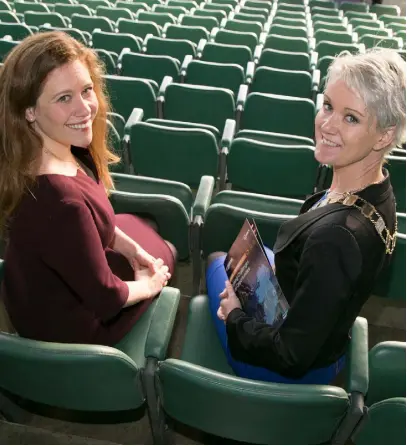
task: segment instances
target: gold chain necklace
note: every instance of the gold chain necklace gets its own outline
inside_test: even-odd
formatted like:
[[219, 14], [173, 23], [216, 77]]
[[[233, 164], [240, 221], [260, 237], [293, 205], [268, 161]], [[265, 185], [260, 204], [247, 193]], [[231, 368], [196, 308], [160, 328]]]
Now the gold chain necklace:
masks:
[[74, 164], [76, 165], [78, 169], [82, 170], [82, 168], [77, 160], [75, 158], [75, 161], [67, 160], [69, 161], [64, 160], [58, 156], [52, 151], [45, 147], [43, 149], [45, 153], [47, 153], [51, 155], [60, 161], [64, 163], [69, 163]]

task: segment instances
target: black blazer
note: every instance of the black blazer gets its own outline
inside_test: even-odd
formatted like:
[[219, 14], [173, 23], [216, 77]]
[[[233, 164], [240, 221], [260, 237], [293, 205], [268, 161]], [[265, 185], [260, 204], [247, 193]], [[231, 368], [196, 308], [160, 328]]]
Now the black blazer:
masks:
[[[390, 256], [385, 254], [385, 246], [372, 223], [356, 209], [335, 203], [307, 212], [323, 195], [324, 191], [311, 196], [303, 205], [298, 217], [283, 224], [280, 229], [274, 246], [276, 274], [290, 307], [285, 322], [277, 329], [249, 317], [240, 309], [233, 310], [228, 316], [226, 326], [230, 351], [235, 359], [254, 365], [268, 368], [286, 377], [299, 378], [312, 369], [328, 366], [344, 355], [349, 339], [352, 325], [371, 292], [376, 278], [389, 261]], [[372, 204], [383, 217], [392, 234], [395, 224], [395, 201], [389, 175], [385, 169], [386, 179], [381, 183], [369, 186], [357, 194]]]

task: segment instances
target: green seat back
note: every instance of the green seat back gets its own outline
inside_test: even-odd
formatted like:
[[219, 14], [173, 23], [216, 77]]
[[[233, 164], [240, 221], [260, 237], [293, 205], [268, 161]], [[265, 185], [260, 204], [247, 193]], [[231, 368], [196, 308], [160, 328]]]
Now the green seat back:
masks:
[[202, 60], [204, 61], [220, 63], [230, 63], [239, 65], [246, 68], [248, 62], [252, 60], [252, 53], [249, 47], [240, 45], [231, 45], [218, 43], [208, 42], [204, 47], [202, 53]]
[[245, 6], [256, 8], [265, 8], [270, 12], [272, 8], [273, 4], [271, 1], [255, 0], [246, 0], [245, 2]]
[[398, 445], [406, 443], [406, 398], [391, 398], [374, 404], [369, 408], [368, 419], [357, 433], [353, 444], [360, 445]]
[[304, 202], [303, 200], [296, 199], [279, 196], [263, 195], [255, 193], [251, 193], [232, 190], [224, 190], [215, 195], [210, 204], [215, 204], [219, 203], [239, 208], [256, 210], [258, 212], [287, 215], [292, 215], [297, 216]]
[[406, 17], [402, 16], [398, 16], [390, 15], [385, 14], [380, 16], [380, 21], [382, 21], [385, 25], [385, 26], [392, 23], [397, 23], [401, 24], [405, 26], [406, 24]]
[[27, 2], [15, 1], [14, 4], [14, 8], [17, 14], [18, 13], [24, 13], [29, 11], [40, 12], [50, 12], [48, 6], [42, 3], [31, 2]]
[[[386, 24], [386, 28], [389, 29], [393, 30], [393, 32], [401, 31], [405, 31], [406, 27], [405, 25], [400, 23], [395, 23], [394, 22]], [[381, 21], [380, 23], [382, 23]]]
[[171, 57], [178, 60], [179, 62], [183, 61], [186, 55], [190, 55], [195, 57], [196, 51], [196, 44], [193, 43], [187, 40], [164, 38], [152, 36], [147, 40], [146, 47], [146, 53], [152, 55], [163, 55]]
[[318, 21], [313, 23], [314, 33], [319, 30], [322, 29], [333, 31], [338, 31], [340, 32], [347, 31], [347, 27], [343, 24], [342, 23], [340, 24], [322, 21]]
[[318, 60], [317, 67], [320, 71], [320, 73], [321, 79], [325, 78], [326, 74], [327, 76], [328, 69], [331, 64], [335, 58], [332, 56], [323, 56]]
[[269, 31], [269, 34], [271, 34], [289, 37], [295, 37], [308, 38], [308, 32], [306, 28], [301, 26], [289, 26], [276, 24], [274, 25], [272, 24]]
[[209, 33], [214, 27], [218, 27], [219, 23], [217, 19], [213, 17], [205, 17], [193, 15], [186, 15], [181, 18], [180, 24], [182, 25], [191, 26], [197, 26], [205, 28]]
[[91, 17], [92, 13], [89, 7], [85, 5], [79, 4], [74, 4], [76, 5], [70, 4], [56, 3], [54, 6], [54, 12], [61, 14], [61, 15], [66, 17], [70, 17], [74, 14], [87, 15]]
[[359, 37], [359, 42], [365, 44], [366, 48], [380, 47], [385, 48], [398, 49], [402, 49], [402, 41], [397, 38], [392, 38], [380, 37], [376, 35], [371, 34], [367, 34]]
[[212, 125], [222, 132], [225, 125], [226, 119], [233, 119], [235, 115], [235, 102], [233, 92], [226, 89], [213, 87], [172, 83], [167, 88], [165, 92], [164, 111], [164, 118], [172, 120], [194, 122]]
[[283, 25], [288, 26], [300, 26], [307, 27], [307, 21], [304, 19], [295, 19], [281, 16], [279, 17], [274, 17], [272, 23], [275, 24]]
[[227, 18], [227, 14], [222, 10], [202, 9], [196, 9], [193, 13], [194, 16], [201, 17], [209, 17], [214, 18], [216, 19], [219, 24], [222, 20]]
[[1, 22], [12, 23], [20, 23], [20, 21], [16, 14], [11, 11], [4, 10], [0, 10], [0, 24]]
[[140, 10], [137, 14], [137, 20], [139, 21], [148, 22], [152, 22], [162, 27], [167, 23], [171, 23], [175, 24], [177, 20], [176, 17], [171, 14], [165, 13], [148, 12], [146, 11]]
[[18, 41], [22, 40], [26, 37], [33, 34], [32, 30], [26, 25], [21, 23], [0, 23], [0, 38], [5, 36], [10, 35], [14, 41]]
[[166, 13], [171, 14], [176, 17], [178, 17], [182, 14], [187, 14], [188, 12], [189, 11], [185, 8], [180, 6], [168, 6], [157, 4], [153, 6], [153, 12]]
[[255, 72], [251, 88], [251, 92], [270, 93], [278, 95], [293, 96], [307, 98], [311, 98], [312, 78], [308, 71], [302, 71], [284, 70], [267, 67], [259, 67]]
[[258, 38], [263, 29], [262, 24], [258, 22], [243, 21], [241, 20], [231, 19], [233, 20], [227, 20], [225, 24], [225, 28], [224, 29], [233, 31], [242, 32], [247, 32], [254, 33]]
[[308, 39], [304, 38], [296, 37], [289, 37], [271, 34], [267, 37], [266, 42], [264, 48], [270, 48], [283, 51], [294, 52], [309, 53], [309, 46]]
[[258, 43], [258, 39], [256, 35], [257, 34], [238, 31], [233, 31], [221, 29], [216, 33], [215, 42], [224, 44], [245, 46], [249, 48], [253, 53]]
[[342, 17], [334, 15], [320, 14], [316, 14], [314, 15], [313, 15], [312, 19], [314, 23], [318, 21], [331, 22], [329, 23], [336, 24], [343, 24], [343, 20]]
[[142, 108], [144, 111], [144, 118], [146, 119], [157, 116], [156, 105], [156, 94], [153, 85], [148, 80], [124, 76], [108, 75], [105, 78], [106, 84], [113, 110], [121, 115], [127, 120], [134, 108]]
[[317, 43], [321, 41], [329, 41], [341, 43], [349, 44], [353, 43], [353, 39], [352, 35], [344, 30], [344, 31], [320, 29], [313, 33]]
[[346, 11], [345, 13], [345, 17], [349, 20], [353, 18], [359, 18], [364, 19], [377, 20], [377, 17], [375, 13], [364, 12], [350, 11]]
[[398, 212], [405, 212], [406, 208], [406, 158], [390, 155], [386, 156], [387, 162], [386, 167], [390, 174], [391, 181], [396, 199]]
[[302, 53], [283, 51], [272, 49], [264, 49], [261, 54], [259, 61], [259, 66], [264, 66], [278, 69], [293, 70], [306, 71], [310, 70], [310, 58], [308, 53]]
[[123, 19], [119, 19], [117, 22], [117, 28], [120, 33], [132, 34], [136, 37], [145, 38], [147, 34], [151, 34], [155, 36], [161, 36], [162, 31], [162, 27], [158, 26], [155, 22], [137, 22], [133, 20]]
[[366, 404], [369, 406], [380, 401], [395, 397], [406, 397], [406, 342], [386, 341], [376, 344], [369, 352], [369, 388], [366, 400]]
[[96, 30], [92, 33], [93, 48], [102, 49], [120, 54], [123, 48], [129, 48], [131, 52], [136, 53], [141, 52], [142, 40], [141, 38], [136, 37], [132, 34], [108, 32], [104, 31]]
[[267, 8], [255, 8], [244, 5], [245, 6], [240, 7], [239, 13], [247, 14], [249, 15], [258, 16], [256, 15], [262, 16], [264, 21], [268, 21], [267, 20], [269, 16], [270, 12]]
[[275, 18], [279, 18], [277, 17], [294, 19], [306, 20], [307, 18], [305, 12], [296, 12], [284, 10], [277, 10]]
[[100, 49], [95, 49], [96, 52], [100, 60], [104, 63], [105, 73], [109, 75], [115, 75], [117, 72], [117, 61], [118, 57], [117, 53], [106, 51], [108, 50]]
[[264, 25], [267, 19], [263, 16], [265, 15], [257, 14], [247, 14], [239, 12], [234, 14], [233, 18], [237, 20], [243, 21], [256, 22], [260, 23]]
[[77, 40], [85, 45], [88, 45], [91, 40], [91, 33], [74, 28], [64, 28], [56, 27], [44, 26], [44, 25], [40, 27], [41, 32], [42, 31], [46, 31], [55, 30], [62, 31], [68, 34]]
[[350, 18], [349, 22], [353, 27], [354, 28], [358, 26], [366, 26], [374, 28], [379, 28], [377, 29], [383, 28], [383, 22], [375, 20], [358, 18]]
[[81, 0], [80, 4], [83, 4], [89, 7], [89, 9], [93, 10], [95, 12], [97, 8], [97, 7], [102, 6], [110, 7], [111, 5], [109, 1], [107, 0]]
[[251, 192], [287, 197], [302, 198], [313, 192], [318, 166], [314, 156], [314, 148], [309, 146], [293, 146], [275, 145], [243, 138], [235, 138], [232, 143], [227, 160], [228, 179], [234, 189], [243, 190]]
[[333, 1], [329, 0], [311, 0], [309, 1], [309, 5], [311, 8], [311, 12], [313, 7], [319, 7], [336, 9], [337, 6], [336, 5]]
[[120, 173], [126, 173], [126, 164], [123, 152], [123, 149], [121, 137], [113, 122], [106, 118], [107, 127], [108, 131], [108, 140], [112, 148], [114, 153], [121, 158], [118, 163], [109, 165], [109, 171], [113, 173], [113, 172]]
[[198, 3], [194, 2], [196, 1], [188, 0], [168, 0], [166, 4], [169, 6], [180, 6], [186, 8], [187, 10], [191, 10], [193, 8], [198, 8]]
[[207, 10], [218, 11], [222, 11], [226, 13], [226, 15], [227, 15], [233, 11], [233, 6], [228, 4], [207, 3], [206, 3], [203, 3], [202, 5], [202, 9]]
[[354, 30], [359, 36], [359, 42], [361, 38], [361, 37], [368, 34], [369, 35], [373, 35], [377, 37], [383, 37], [381, 38], [391, 37], [392, 31], [389, 29], [383, 29], [366, 26], [358, 25], [360, 26], [355, 27]]
[[[241, 128], [244, 129], [258, 130], [304, 136], [309, 138], [313, 138], [314, 130], [315, 106], [313, 102], [309, 99], [258, 93], [250, 93], [247, 98], [242, 118]], [[301, 119], [292, 119], [296, 116], [301, 116]]]
[[234, 64], [222, 64], [197, 60], [192, 60], [188, 65], [185, 80], [186, 83], [196, 85], [205, 85], [222, 88], [226, 88], [232, 91], [237, 96], [240, 85], [244, 83], [244, 71], [241, 66]]
[[122, 70], [121, 74], [124, 76], [130, 76], [154, 80], [159, 86], [165, 76], [170, 76], [175, 80], [177, 80], [179, 72], [179, 61], [168, 56], [160, 56], [132, 53], [125, 53], [122, 58]]
[[98, 28], [103, 31], [114, 32], [114, 28], [113, 23], [108, 19], [104, 17], [95, 17], [97, 16], [90, 17], [86, 15], [77, 14], [73, 14], [71, 18], [72, 26], [74, 28], [92, 33], [94, 29]]
[[10, 51], [21, 42], [17, 41], [16, 41], [0, 39], [0, 60], [4, 62], [5, 58]]
[[326, 56], [336, 56], [341, 52], [346, 50], [352, 53], [358, 53], [360, 48], [358, 44], [349, 44], [339, 43], [328, 41], [322, 41], [316, 44], [316, 50], [319, 54], [319, 58]]
[[138, 2], [120, 1], [121, 0], [117, 1], [116, 6], [118, 8], [123, 8], [127, 9], [133, 13], [134, 14], [136, 14], [141, 10], [147, 11], [149, 8], [147, 4], [142, 2]]
[[327, 7], [323, 6], [325, 7], [313, 7], [311, 8], [311, 12], [312, 16], [314, 16], [318, 14], [329, 16], [338, 17], [340, 17], [339, 9], [338, 11], [335, 7]]
[[174, 39], [187, 40], [196, 44], [198, 44], [201, 39], [208, 39], [209, 35], [208, 31], [202, 26], [197, 26], [175, 25], [171, 24], [166, 27], [166, 38], [170, 39]]
[[[131, 142], [130, 147], [131, 161], [136, 174], [182, 182], [194, 188], [198, 186], [203, 175], [216, 176], [218, 163], [218, 150], [215, 136], [209, 131], [197, 128], [177, 128], [143, 122], [133, 126], [130, 134]], [[157, 159], [165, 159], [165, 163], [158, 163]]]
[[261, 131], [257, 130], [245, 129], [241, 129], [236, 133], [235, 138], [247, 138], [252, 140], [265, 142], [269, 144], [291, 146], [300, 146], [298, 145], [314, 146], [314, 139], [306, 137], [297, 135]]
[[10, 6], [9, 2], [5, 0], [1, 0], [0, 3], [0, 10], [3, 11], [12, 11], [12, 7]]
[[381, 15], [387, 15], [400, 16], [400, 7], [396, 5], [394, 5], [372, 4], [369, 9], [370, 12], [376, 13], [379, 18], [379, 20]]
[[40, 26], [44, 24], [44, 23], [48, 23], [52, 26], [57, 27], [68, 27], [68, 24], [65, 18], [61, 14], [53, 12], [54, 13], [48, 12], [35, 12], [29, 11], [24, 14], [24, 21], [26, 25], [31, 26]]
[[362, 3], [348, 2], [346, 1], [339, 4], [340, 11], [341, 10], [345, 12], [349, 11], [364, 12], [368, 12], [370, 6], [366, 3]]
[[125, 8], [111, 7], [102, 6], [98, 6], [96, 10], [96, 15], [101, 17], [105, 17], [115, 22], [121, 18], [133, 19], [133, 13], [129, 10]]

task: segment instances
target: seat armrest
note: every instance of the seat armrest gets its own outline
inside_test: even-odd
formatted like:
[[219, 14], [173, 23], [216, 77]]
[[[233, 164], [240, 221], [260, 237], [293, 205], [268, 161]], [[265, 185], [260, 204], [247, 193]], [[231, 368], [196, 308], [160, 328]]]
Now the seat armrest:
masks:
[[236, 132], [236, 121], [232, 119], [227, 119], [225, 125], [221, 141], [221, 149], [226, 148], [229, 150], [233, 139]]
[[125, 125], [124, 132], [125, 135], [129, 135], [131, 128], [137, 123], [142, 121], [144, 112], [143, 109], [139, 108], [133, 108], [133, 109]]
[[172, 83], [173, 79], [171, 76], [165, 76], [159, 88], [159, 91], [157, 95], [157, 100], [163, 100], [167, 86]]
[[220, 23], [219, 27], [220, 29], [224, 29], [227, 23], [228, 18], [227, 20], [227, 18], [223, 18]]
[[169, 26], [172, 23], [167, 22], [169, 23], [165, 23], [164, 28], [163, 26], [161, 37], [165, 38], [166, 36], [167, 30]]
[[263, 45], [260, 44], [256, 46], [253, 55], [253, 62], [257, 65], [259, 61], [263, 48]]
[[127, 47], [126, 47], [124, 48], [123, 48], [119, 55], [117, 63], [117, 70], [118, 74], [120, 74], [122, 69], [122, 60], [124, 55], [131, 52], [131, 49]]
[[248, 94], [248, 85], [247, 85], [241, 84], [243, 85], [240, 85], [236, 102], [236, 109], [239, 111], [243, 111], [245, 102]]
[[312, 51], [310, 55], [310, 69], [313, 70], [316, 68], [318, 61], [319, 56], [318, 52], [314, 51]]
[[158, 360], [164, 360], [166, 355], [168, 346], [171, 336], [180, 298], [180, 293], [179, 289], [168, 287], [164, 287], [159, 296], [157, 304], [150, 325], [146, 340], [144, 353], [146, 358], [151, 357], [155, 358]]
[[309, 45], [309, 51], [310, 53], [314, 51], [315, 51], [316, 43], [316, 39], [313, 37], [312, 37], [308, 39]]
[[268, 35], [268, 33], [264, 31], [262, 33], [261, 31], [258, 42], [259, 44], [264, 46], [265, 43]]
[[359, 45], [359, 49], [360, 53], [364, 54], [366, 52], [366, 48], [365, 44], [361, 43]]
[[147, 51], [148, 40], [152, 37], [153, 37], [153, 34], [150, 33], [146, 35], [143, 41], [141, 51], [142, 49], [142, 53], [146, 53]]
[[317, 95], [315, 103], [315, 114], [317, 114], [323, 106], [324, 97], [325, 96], [321, 93]]
[[352, 34], [353, 30], [353, 28], [352, 23], [351, 25], [350, 23], [346, 25], [346, 31], [350, 34]]
[[316, 69], [315, 69], [312, 74], [312, 91], [317, 91], [319, 90], [320, 80], [320, 70]]
[[181, 78], [183, 78], [185, 77], [187, 72], [187, 68], [189, 64], [193, 59], [193, 56], [191, 55], [186, 55], [182, 63], [180, 70], [180, 74]]
[[207, 42], [207, 40], [205, 39], [201, 39], [198, 44], [196, 52], [197, 58], [197, 59], [201, 59], [202, 58], [202, 54], [205, 46]]
[[357, 32], [353, 32], [351, 33], [352, 37], [352, 43], [358, 43], [358, 34]]
[[249, 85], [253, 82], [254, 75], [255, 69], [255, 63], [251, 61], [247, 63], [247, 65], [245, 77], [245, 83]]
[[350, 393], [356, 392], [365, 396], [367, 394], [369, 383], [368, 334], [368, 324], [366, 319], [361, 317], [357, 317], [352, 327], [351, 338], [347, 353], [347, 377], [346, 390]]
[[215, 181], [213, 177], [209, 176], [202, 176], [192, 209], [192, 215], [193, 221], [197, 215], [204, 217], [209, 206], [211, 201], [212, 195], [214, 189]]
[[210, 42], [215, 42], [216, 36], [219, 30], [219, 27], [215, 27], [211, 30], [210, 34], [209, 39]]

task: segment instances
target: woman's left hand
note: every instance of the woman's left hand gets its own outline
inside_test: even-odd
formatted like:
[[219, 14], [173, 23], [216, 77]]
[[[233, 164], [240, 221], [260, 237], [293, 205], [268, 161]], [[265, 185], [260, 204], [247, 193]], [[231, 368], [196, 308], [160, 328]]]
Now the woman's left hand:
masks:
[[144, 268], [148, 268], [153, 274], [155, 271], [155, 265], [156, 259], [146, 251], [139, 245], [138, 245], [131, 254], [127, 257], [134, 270], [139, 266]]
[[225, 288], [223, 292], [219, 296], [221, 299], [219, 308], [217, 314], [218, 318], [226, 322], [228, 316], [230, 312], [236, 308], [242, 308], [239, 300], [235, 293], [231, 284], [228, 279], [225, 283]]

